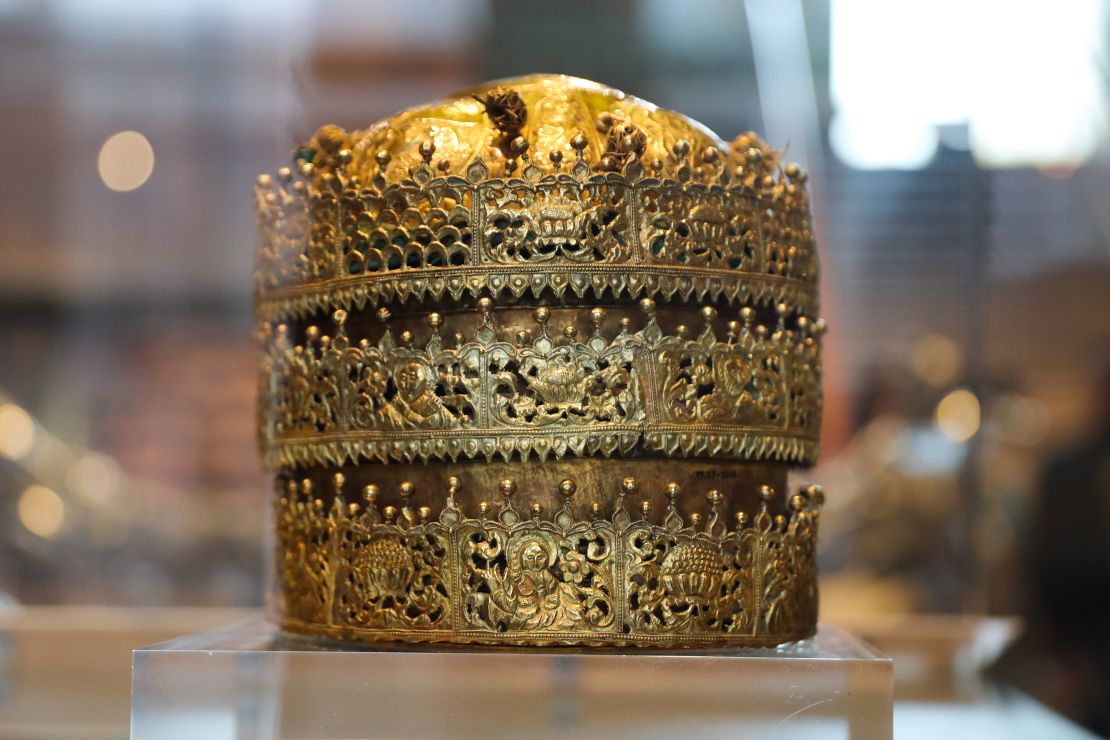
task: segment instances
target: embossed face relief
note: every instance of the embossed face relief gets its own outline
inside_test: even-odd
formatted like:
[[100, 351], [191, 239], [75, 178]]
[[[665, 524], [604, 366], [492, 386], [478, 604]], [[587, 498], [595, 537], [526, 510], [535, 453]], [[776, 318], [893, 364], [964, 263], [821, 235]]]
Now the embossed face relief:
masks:
[[521, 558], [522, 571], [530, 571], [534, 573], [546, 570], [548, 564], [545, 549], [538, 543], [534, 542], [530, 542], [523, 550]]
[[259, 346], [258, 421], [262, 458], [277, 480], [275, 611], [286, 629], [333, 638], [525, 645], [770, 645], [811, 635], [816, 627], [816, 525], [823, 494], [813, 486], [783, 497], [787, 466], [815, 462], [822, 407], [818, 266], [804, 173], [749, 132], [727, 144], [690, 119], [588, 81], [542, 74], [493, 84], [407, 111], [359, 132], [326, 125], [295, 153], [294, 166], [259, 178], [255, 190], [261, 236], [255, 278]]

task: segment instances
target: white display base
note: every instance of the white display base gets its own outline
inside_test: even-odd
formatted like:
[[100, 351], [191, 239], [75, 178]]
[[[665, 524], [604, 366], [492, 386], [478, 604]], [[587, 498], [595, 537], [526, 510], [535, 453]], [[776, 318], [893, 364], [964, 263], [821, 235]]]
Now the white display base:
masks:
[[774, 649], [731, 649], [651, 652], [642, 650], [361, 647], [292, 638], [262, 619], [160, 643], [133, 653], [131, 730], [134, 740], [184, 738], [492, 738], [656, 738], [691, 737], [803, 739], [890, 738], [892, 730], [892, 663], [834, 626], [822, 625], [815, 639]]

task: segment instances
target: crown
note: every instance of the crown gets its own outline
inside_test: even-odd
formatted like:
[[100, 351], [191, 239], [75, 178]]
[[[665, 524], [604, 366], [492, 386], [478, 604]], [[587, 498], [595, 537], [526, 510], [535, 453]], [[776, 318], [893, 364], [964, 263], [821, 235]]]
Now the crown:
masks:
[[785, 497], [787, 467], [815, 462], [821, 414], [821, 320], [817, 318], [817, 263], [803, 172], [748, 132], [727, 146], [696, 122], [592, 82], [559, 76], [532, 76], [491, 84], [404, 112], [357, 133], [327, 125], [293, 155], [295, 167], [260, 177], [256, 187], [260, 233], [255, 284], [259, 347], [259, 433], [262, 458], [277, 480], [275, 611], [283, 626], [296, 632], [350, 639], [532, 644], [644, 645], [773, 644], [812, 635], [816, 618], [815, 533], [821, 494], [811, 487]]

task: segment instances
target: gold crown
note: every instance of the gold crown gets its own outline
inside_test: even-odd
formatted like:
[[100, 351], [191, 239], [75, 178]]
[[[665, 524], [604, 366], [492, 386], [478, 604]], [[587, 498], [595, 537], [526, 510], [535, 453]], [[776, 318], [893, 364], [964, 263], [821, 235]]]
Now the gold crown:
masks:
[[[815, 529], [820, 496], [811, 490], [783, 499], [787, 464], [811, 464], [816, 456], [822, 402], [816, 259], [803, 173], [748, 133], [727, 146], [691, 120], [590, 82], [560, 76], [534, 76], [483, 86], [350, 134], [327, 125], [294, 155], [298, 168], [258, 179], [260, 241], [255, 287], [260, 341], [259, 428], [263, 457], [278, 482], [276, 610], [288, 629], [333, 637], [520, 644], [770, 644], [812, 635], [816, 620]], [[708, 511], [680, 514], [682, 488], [705, 494]], [[645, 493], [636, 515], [625, 509], [625, 496]], [[398, 500], [379, 511], [381, 491], [393, 489]], [[482, 496], [500, 491], [497, 509]]]

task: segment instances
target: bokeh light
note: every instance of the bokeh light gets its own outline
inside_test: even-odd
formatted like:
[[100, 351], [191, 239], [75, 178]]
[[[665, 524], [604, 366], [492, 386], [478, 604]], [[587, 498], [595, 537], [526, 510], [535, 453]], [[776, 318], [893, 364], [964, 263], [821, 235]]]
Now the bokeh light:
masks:
[[935, 411], [935, 420], [938, 427], [945, 436], [956, 442], [965, 442], [975, 435], [979, 429], [981, 416], [980, 403], [975, 394], [968, 390], [962, 388], [951, 391], [938, 404]]
[[938, 387], [949, 385], [957, 378], [962, 366], [962, 354], [956, 342], [947, 335], [931, 333], [924, 336], [913, 345], [910, 356], [911, 369], [916, 377], [931, 386]]
[[154, 165], [154, 153], [151, 145], [145, 136], [138, 132], [129, 130], [119, 132], [109, 137], [101, 147], [98, 159], [98, 172], [105, 185], [113, 191], [128, 191], [136, 189], [145, 183], [152, 173]]
[[120, 477], [119, 467], [114, 460], [107, 456], [96, 452], [86, 452], [78, 457], [69, 468], [66, 477], [67, 487], [75, 494], [89, 503], [100, 505], [109, 503], [119, 491]]
[[31, 450], [34, 445], [36, 431], [34, 422], [30, 415], [23, 409], [16, 405], [8, 403], [0, 406], [0, 455], [12, 460], [19, 460], [25, 457]]
[[1013, 444], [1029, 447], [1040, 444], [1046, 437], [1051, 421], [1051, 415], [1046, 405], [1041, 400], [1015, 395], [1003, 395], [994, 401], [991, 408], [991, 418], [1004, 440]]
[[29, 532], [46, 539], [54, 537], [61, 529], [65, 520], [65, 504], [57, 493], [44, 485], [34, 484], [25, 489], [18, 500], [18, 516], [21, 523]]

